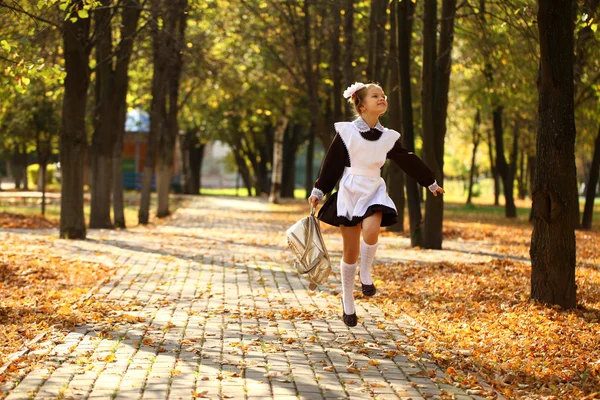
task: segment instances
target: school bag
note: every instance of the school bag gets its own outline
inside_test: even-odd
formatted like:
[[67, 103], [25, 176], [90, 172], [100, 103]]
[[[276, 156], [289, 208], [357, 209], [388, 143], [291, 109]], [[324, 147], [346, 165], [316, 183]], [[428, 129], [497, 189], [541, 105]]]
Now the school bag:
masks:
[[310, 215], [301, 219], [289, 228], [286, 232], [288, 242], [288, 246], [291, 250], [295, 258], [294, 263], [297, 272], [305, 275], [309, 281], [309, 289], [314, 290], [319, 285], [324, 284], [332, 271], [330, 259], [319, 226], [319, 222], [315, 216], [315, 208], [311, 206], [311, 211]]

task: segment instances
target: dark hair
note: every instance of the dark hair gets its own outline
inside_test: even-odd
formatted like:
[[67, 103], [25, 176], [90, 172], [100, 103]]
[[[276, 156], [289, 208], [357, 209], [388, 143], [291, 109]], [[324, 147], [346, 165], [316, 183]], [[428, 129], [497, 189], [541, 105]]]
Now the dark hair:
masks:
[[361, 107], [369, 89], [373, 87], [377, 87], [382, 89], [380, 85], [376, 83], [368, 83], [362, 88], [356, 91], [353, 96], [349, 97], [348, 101], [353, 107], [353, 111], [356, 117], [361, 116], [360, 107]]

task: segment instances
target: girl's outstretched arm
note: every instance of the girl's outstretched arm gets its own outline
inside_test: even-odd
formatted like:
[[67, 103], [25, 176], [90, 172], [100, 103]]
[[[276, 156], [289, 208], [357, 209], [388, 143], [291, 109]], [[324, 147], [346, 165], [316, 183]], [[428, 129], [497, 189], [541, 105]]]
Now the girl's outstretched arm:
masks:
[[401, 145], [400, 140], [398, 140], [392, 149], [388, 152], [387, 157], [393, 161], [408, 175], [421, 185], [429, 188], [430, 191], [436, 196], [444, 193], [443, 188], [439, 187], [432, 171], [414, 152], [410, 152]]

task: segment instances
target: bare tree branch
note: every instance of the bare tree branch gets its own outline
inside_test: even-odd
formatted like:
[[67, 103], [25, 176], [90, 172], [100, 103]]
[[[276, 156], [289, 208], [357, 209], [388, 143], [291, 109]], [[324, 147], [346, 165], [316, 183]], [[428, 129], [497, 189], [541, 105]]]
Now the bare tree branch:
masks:
[[8, 4], [3, 0], [0, 0], [0, 6], [8, 9], [16, 13], [24, 14], [36, 21], [42, 22], [59, 28], [62, 27], [57, 22], [49, 20], [40, 16], [30, 13], [23, 9], [16, 1], [12, 1], [16, 6], [12, 6]]

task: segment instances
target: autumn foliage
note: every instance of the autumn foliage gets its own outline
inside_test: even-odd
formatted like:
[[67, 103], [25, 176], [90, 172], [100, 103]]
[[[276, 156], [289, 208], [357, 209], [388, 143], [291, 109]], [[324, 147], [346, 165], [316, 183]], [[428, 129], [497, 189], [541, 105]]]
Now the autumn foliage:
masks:
[[[418, 262], [420, 251], [415, 252], [415, 261], [384, 264], [377, 260], [373, 271], [379, 293], [373, 298], [362, 298], [358, 291], [359, 302], [371, 302], [380, 307], [388, 321], [411, 320], [412, 324], [396, 324], [409, 340], [414, 357], [428, 356], [441, 367], [446, 376], [436, 376], [435, 371], [423, 371], [429, 378], [463, 387], [470, 393], [492, 398], [501, 393], [505, 398], [590, 399], [600, 397], [600, 231], [577, 231], [577, 267], [576, 271], [578, 306], [575, 310], [566, 311], [531, 301], [529, 251], [531, 228], [524, 216], [509, 221], [474, 208], [471, 212], [459, 213], [449, 204], [444, 225], [444, 244], [449, 246], [463, 243], [485, 260], [469, 263], [451, 261], [450, 257], [440, 263]], [[39, 333], [49, 330], [63, 334], [84, 323], [104, 324], [108, 327], [126, 317], [119, 314], [120, 306], [109, 302], [97, 295], [88, 297], [95, 284], [103, 281], [113, 273], [108, 267], [60, 257], [50, 251], [52, 239], [33, 230], [30, 243], [24, 243], [23, 236], [7, 234], [0, 248], [0, 337], [7, 338], [0, 343], [0, 365]], [[250, 237], [243, 231], [227, 233], [230, 240], [256, 245], [256, 249], [282, 244], [284, 229], [306, 213], [306, 206], [297, 203], [268, 206], [271, 212], [265, 213], [262, 204], [247, 203], [250, 208], [229, 213], [227, 218], [245, 218], [248, 224], [266, 233]], [[309, 310], [301, 308], [289, 308], [280, 314], [269, 311], [251, 310], [245, 318], [288, 319], [320, 319], [339, 318], [339, 310]], [[21, 372], [32, 365], [32, 360], [20, 358], [12, 363], [9, 372]], [[333, 237], [339, 239], [338, 229], [323, 226], [327, 244], [334, 249]], [[281, 345], [256, 341], [249, 346], [264, 346], [267, 352], [286, 351]], [[338, 291], [325, 287], [322, 296], [339, 296]], [[396, 233], [381, 231], [386, 240], [398, 238]], [[402, 348], [382, 358], [393, 358], [406, 350]], [[225, 315], [233, 310], [215, 309], [211, 313]], [[349, 344], [353, 351], [360, 351], [360, 345]], [[338, 250], [334, 250], [334, 264], [338, 259]], [[368, 323], [369, 316], [364, 315], [360, 318]], [[201, 250], [210, 253], [212, 245]], [[355, 373], [351, 364], [347, 372]], [[200, 291], [199, 297], [210, 294]], [[331, 366], [322, 366], [326, 373]]]
[[[0, 338], [0, 366], [5, 365], [11, 355], [23, 350], [30, 340], [43, 333], [49, 333], [53, 336], [69, 331], [82, 324], [104, 320], [109, 316], [114, 307], [97, 297], [86, 299], [88, 293], [96, 284], [101, 283], [112, 273], [107, 266], [59, 257], [43, 247], [50, 245], [48, 238], [37, 237], [30, 243], [24, 243], [15, 236], [8, 234], [0, 246]], [[17, 359], [11, 362], [8, 372], [14, 372], [23, 367], [30, 367], [32, 359]], [[0, 382], [7, 378], [5, 373], [0, 378]], [[29, 217], [23, 220], [33, 221]]]
[[446, 372], [450, 379], [467, 388], [477, 385], [478, 379], [487, 382], [507, 398], [596, 398], [600, 391], [600, 234], [596, 232], [577, 232], [577, 261], [576, 280], [578, 291], [578, 308], [572, 311], [564, 311], [556, 307], [549, 307], [530, 300], [530, 265], [528, 256], [531, 228], [526, 225], [499, 226], [494, 224], [449, 221], [445, 223], [445, 236], [449, 239], [481, 242], [481, 252], [493, 255], [488, 262], [471, 264], [446, 262], [433, 264], [413, 262], [377, 266], [375, 274], [382, 294], [374, 298], [391, 319], [403, 312], [415, 319], [421, 327], [411, 333], [418, 350], [431, 356]]
[[0, 212], [0, 228], [14, 228], [37, 229], [54, 228], [58, 226], [58, 222], [38, 215], [26, 215], [3, 212]]

